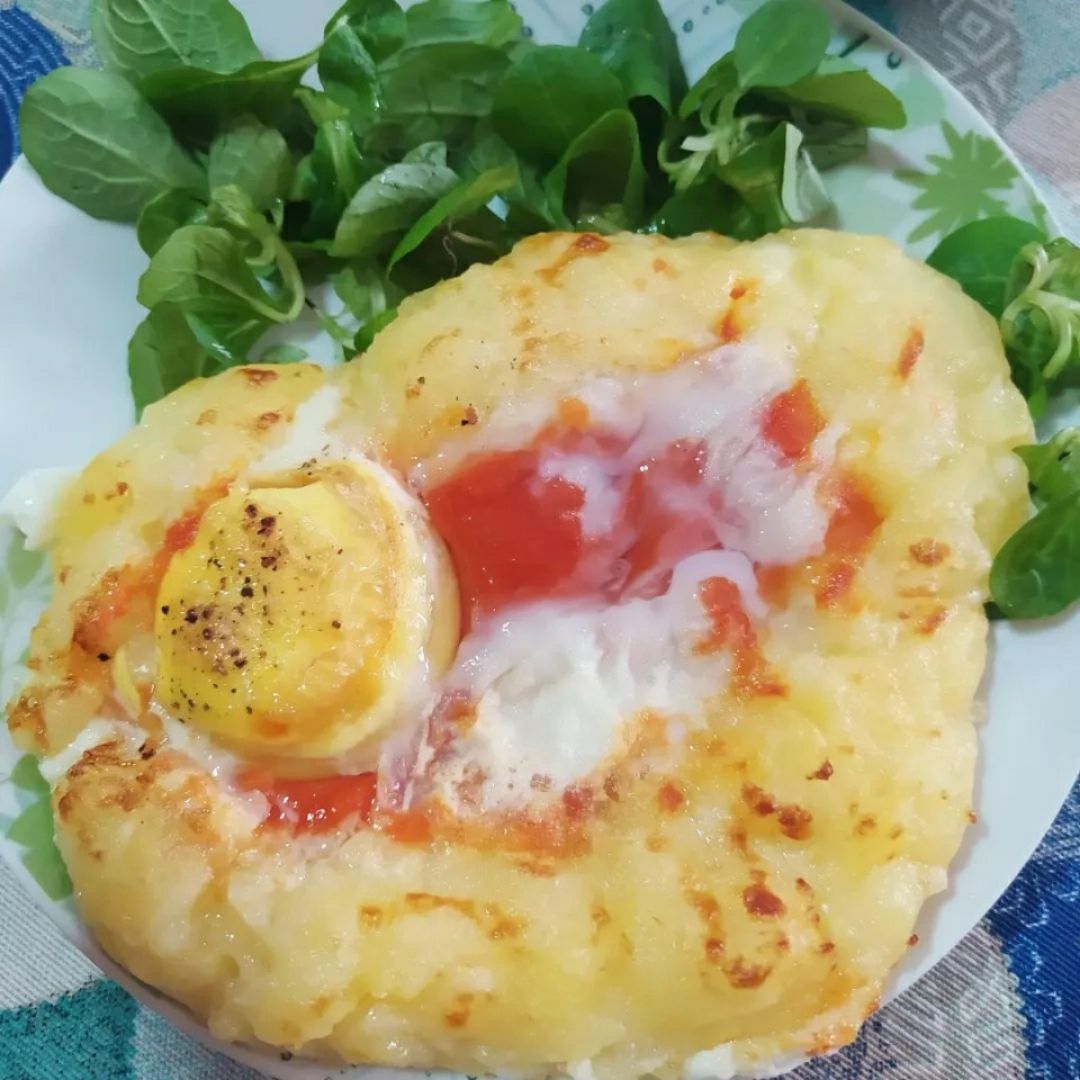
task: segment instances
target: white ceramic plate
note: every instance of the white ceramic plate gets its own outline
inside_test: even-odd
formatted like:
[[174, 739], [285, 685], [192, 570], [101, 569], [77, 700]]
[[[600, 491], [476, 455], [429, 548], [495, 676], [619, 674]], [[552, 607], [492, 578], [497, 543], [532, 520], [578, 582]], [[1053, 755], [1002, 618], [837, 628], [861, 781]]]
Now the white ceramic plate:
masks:
[[[93, 221], [47, 193], [21, 159], [0, 187], [0, 492], [30, 467], [80, 465], [119, 436], [133, 421], [124, 360], [127, 339], [141, 317], [134, 290], [145, 261], [130, 228]], [[1076, 723], [1066, 657], [1080, 654], [1080, 613], [1033, 627], [994, 626], [976, 804], [979, 818], [954, 863], [950, 889], [927, 906], [918, 925], [919, 941], [891, 982], [891, 996], [914, 983], [974, 926], [1022, 868], [1068, 794], [1080, 766], [1080, 724]], [[983, 119], [929, 66], [868, 20], [836, 3], [836, 45], [897, 91], [909, 111], [908, 128], [875, 140], [867, 159], [827, 175], [844, 228], [889, 235], [917, 255], [926, 255], [942, 234], [975, 217], [1008, 211], [1051, 225], [1031, 183]], [[26, 844], [27, 827], [3, 834], [40, 796], [9, 779], [19, 759], [4, 730], [0, 734], [0, 851], [39, 902], [75, 944], [134, 996], [201, 1041], [286, 1080], [323, 1080], [327, 1068], [297, 1060], [283, 1063], [277, 1053], [222, 1045], [191, 1015], [117, 968], [98, 950], [79, 921], [69, 898], [51, 899], [38, 881], [48, 882], [48, 852]], [[0, 694], [6, 695], [19, 677], [19, 658], [47, 588], [44, 572], [0, 534]], [[736, 25], [758, 0], [669, 0], [665, 5], [677, 30], [691, 79], [729, 47]], [[270, 56], [295, 55], [316, 42], [337, 0], [310, 0], [303, 4], [238, 0], [261, 44]], [[518, 7], [538, 41], [572, 42], [592, 6], [563, 0], [519, 0]], [[353, 1069], [333, 1074], [371, 1078], [389, 1070]]]

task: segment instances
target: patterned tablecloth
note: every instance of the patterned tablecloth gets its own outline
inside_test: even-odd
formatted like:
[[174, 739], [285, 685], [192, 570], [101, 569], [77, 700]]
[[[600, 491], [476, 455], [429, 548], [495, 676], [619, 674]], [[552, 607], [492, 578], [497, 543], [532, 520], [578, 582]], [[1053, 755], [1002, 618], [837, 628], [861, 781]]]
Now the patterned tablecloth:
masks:
[[[796, 1077], [850, 1080], [884, 1076], [915, 1080], [998, 1080], [1026, 1076], [1043, 1080], [1080, 1079], [1080, 785], [1035, 856], [986, 919], [923, 982], [870, 1020], [859, 1042], [838, 1055], [802, 1067]], [[859, 6], [929, 59], [984, 112], [1029, 166], [1067, 232], [1080, 239], [1080, 0], [860, 0]], [[0, 864], [0, 1080], [257, 1080], [255, 1073], [199, 1046], [139, 1005], [66, 943]], [[60, 64], [86, 62], [89, 57], [89, 0], [0, 0], [0, 174], [17, 154], [16, 113], [21, 94], [38, 75]]]

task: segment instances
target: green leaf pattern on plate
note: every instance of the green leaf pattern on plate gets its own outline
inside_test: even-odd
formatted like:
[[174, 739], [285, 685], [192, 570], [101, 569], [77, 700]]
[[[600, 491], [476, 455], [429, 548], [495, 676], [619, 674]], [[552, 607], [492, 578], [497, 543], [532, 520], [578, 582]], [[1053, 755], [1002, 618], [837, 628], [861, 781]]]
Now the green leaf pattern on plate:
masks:
[[[72, 887], [54, 839], [53, 820], [49, 800], [49, 788], [32, 756], [26, 755], [17, 759], [7, 775], [0, 773], [0, 787], [7, 787], [2, 804], [7, 813], [0, 813], [0, 834], [17, 847], [24, 867], [51, 900], [61, 900], [71, 895]], [[30, 631], [47, 599], [49, 584], [46, 560], [40, 554], [26, 550], [21, 537], [12, 530], [3, 527], [0, 531], [0, 667], [0, 700], [5, 704], [17, 691], [25, 675], [25, 663]], [[6, 742], [4, 759], [15, 759], [5, 727], [1, 738]]]
[[913, 201], [913, 208], [929, 213], [907, 236], [912, 243], [931, 237], [938, 239], [962, 225], [979, 218], [1007, 213], [1004, 197], [1012, 188], [1018, 177], [1017, 169], [992, 139], [971, 131], [962, 134], [946, 120], [940, 125], [947, 152], [927, 154], [927, 161], [933, 168], [927, 171], [904, 169], [895, 173], [898, 180], [919, 190], [920, 194]]

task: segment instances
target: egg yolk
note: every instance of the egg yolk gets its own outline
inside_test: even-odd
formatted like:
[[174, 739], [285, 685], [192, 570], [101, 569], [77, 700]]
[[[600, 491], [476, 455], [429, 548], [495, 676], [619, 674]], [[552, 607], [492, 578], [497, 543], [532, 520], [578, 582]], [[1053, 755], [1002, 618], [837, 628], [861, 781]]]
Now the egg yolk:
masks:
[[410, 684], [430, 671], [438, 674], [449, 665], [458, 635], [458, 602], [452, 572], [420, 509], [377, 464], [357, 462], [287, 476], [248, 490], [235, 490], [207, 507], [189, 544], [172, 557], [159, 590], [155, 629], [158, 657], [157, 697], [173, 716], [250, 752], [311, 758], [330, 757], [356, 748], [391, 724]]

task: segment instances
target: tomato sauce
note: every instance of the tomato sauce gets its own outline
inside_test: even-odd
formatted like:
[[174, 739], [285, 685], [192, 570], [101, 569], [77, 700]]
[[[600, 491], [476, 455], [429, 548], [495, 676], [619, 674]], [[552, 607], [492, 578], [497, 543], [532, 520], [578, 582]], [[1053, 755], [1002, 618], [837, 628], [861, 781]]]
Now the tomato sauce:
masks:
[[792, 388], [776, 396], [766, 409], [762, 423], [762, 431], [766, 439], [772, 443], [788, 461], [796, 461], [805, 456], [813, 442], [825, 427], [825, 420], [805, 380], [799, 380]]
[[327, 831], [353, 815], [367, 824], [371, 823], [377, 788], [377, 775], [374, 771], [360, 774], [314, 778], [288, 779], [251, 773], [245, 779], [243, 786], [261, 792], [269, 802], [268, 822], [272, 825], [285, 825], [312, 831]]
[[[556, 425], [544, 430], [528, 450], [490, 453], [467, 464], [425, 496], [431, 520], [448, 547], [456, 569], [466, 629], [510, 606], [533, 600], [574, 597], [613, 603], [627, 595], [652, 597], [666, 590], [674, 566], [688, 555], [718, 547], [716, 525], [723, 497], [704, 482], [705, 446], [698, 440], [678, 440], [653, 457], [639, 459], [627, 454], [627, 441], [610, 433]], [[554, 453], [580, 455], [603, 464], [603, 473], [619, 504], [610, 529], [599, 537], [586, 537], [581, 522], [586, 493], [563, 478], [541, 476], [543, 457]]]
[[428, 495], [428, 509], [436, 529], [454, 557], [466, 622], [512, 604], [558, 594], [573, 576], [584, 546], [579, 514], [584, 501], [582, 490], [559, 478], [540, 480], [538, 449], [490, 454], [466, 466]]
[[715, 577], [703, 582], [700, 589], [701, 602], [712, 624], [711, 633], [696, 647], [699, 655], [728, 650], [734, 658], [732, 684], [737, 694], [744, 695], [780, 696], [786, 692], [783, 684], [771, 670], [760, 649], [756, 632], [742, 604], [741, 595], [737, 586], [727, 578]]
[[[647, 457], [635, 457], [629, 438], [591, 424], [587, 406], [574, 399], [561, 403], [555, 419], [525, 448], [475, 455], [424, 495], [431, 521], [451, 552], [461, 594], [463, 632], [515, 605], [551, 598], [593, 599], [606, 606], [623, 598], [660, 595], [667, 589], [674, 567], [687, 556], [721, 547], [716, 531], [724, 509], [724, 492], [706, 476], [706, 444], [694, 439], [677, 440]], [[269, 779], [258, 785], [270, 802], [272, 823], [317, 831], [329, 829], [352, 816], [405, 842], [426, 842], [435, 826], [423, 812], [396, 813], [376, 806], [376, 774], [308, 780]], [[767, 661], [736, 584], [716, 576], [702, 583], [699, 595], [711, 629], [697, 647], [698, 654], [731, 653], [733, 692], [745, 696], [781, 696], [787, 689]], [[819, 604], [833, 603], [847, 592], [882, 515], [859, 480], [844, 475], [821, 493], [833, 503], [822, 557], [816, 560], [810, 576]], [[761, 434], [776, 450], [778, 468], [798, 467], [826, 422], [805, 380], [770, 401], [760, 416]], [[589, 492], [549, 466], [563, 455], [595, 463], [606, 501], [613, 504], [609, 526], [588, 535], [583, 524]], [[436, 756], [446, 752], [475, 719], [470, 701], [449, 695], [435, 713], [427, 739]], [[757, 567], [763, 594], [770, 603], [786, 594], [799, 567]], [[590, 813], [592, 792], [574, 787], [563, 794], [560, 827]], [[444, 821], [438, 830], [464, 828]], [[178, 522], [176, 541], [184, 539]]]
[[825, 537], [824, 554], [818, 561], [813, 573], [815, 600], [819, 607], [831, 607], [845, 598], [850, 592], [864, 555], [883, 520], [882, 515], [862, 481], [850, 474], [845, 474], [835, 483], [833, 497], [835, 505]]

